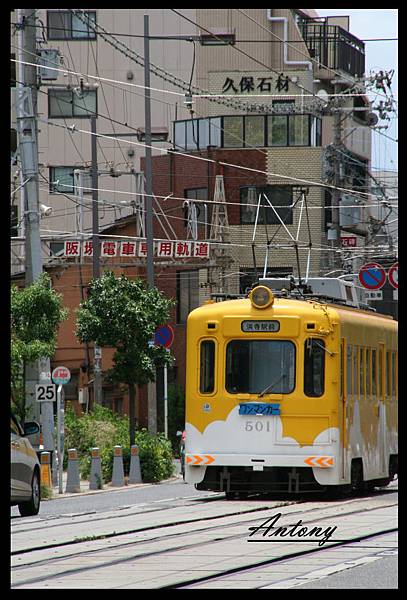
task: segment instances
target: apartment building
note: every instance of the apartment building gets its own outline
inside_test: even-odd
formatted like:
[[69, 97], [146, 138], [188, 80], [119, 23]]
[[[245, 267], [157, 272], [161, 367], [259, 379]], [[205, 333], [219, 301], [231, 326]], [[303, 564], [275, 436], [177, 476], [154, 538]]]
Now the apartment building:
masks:
[[[90, 9], [79, 13], [74, 9], [38, 9], [37, 45], [44, 67], [42, 71], [38, 92], [40, 185], [42, 248], [44, 264], [52, 275], [55, 288], [63, 294], [72, 310], [79, 304], [91, 274], [89, 257], [65, 257], [65, 241], [85, 240], [90, 236], [92, 196], [90, 116], [97, 115], [97, 143], [99, 222], [101, 235], [138, 237], [143, 231], [143, 205], [137, 202], [143, 192], [144, 150], [142, 139], [144, 131], [144, 13], [150, 16], [151, 103], [153, 131], [167, 141], [153, 142], [153, 190], [156, 197], [155, 238], [209, 243], [210, 256], [197, 260], [173, 256], [165, 262], [155, 257], [156, 284], [179, 302], [171, 320], [177, 332], [173, 350], [177, 357], [177, 369], [172, 378], [182, 384], [184, 376], [183, 352], [187, 313], [213, 293], [244, 294], [262, 272], [316, 276], [332, 271], [332, 193], [340, 174], [340, 229], [345, 242], [363, 253], [366, 236], [365, 204], [367, 197], [352, 190], [368, 192], [371, 147], [368, 102], [363, 94], [364, 44], [351, 34], [348, 17], [320, 18], [312, 9]], [[61, 326], [56, 360], [70, 367], [76, 383], [72, 398], [92, 380], [92, 369], [80, 369], [83, 364], [92, 362], [91, 355], [75, 341], [72, 318]], [[113, 258], [102, 257], [102, 269], [112, 267], [131, 276], [145, 276], [145, 258]], [[24, 272], [24, 245], [22, 239], [13, 241], [12, 271], [16, 277]], [[15, 233], [24, 235], [20, 193], [16, 190], [14, 203]], [[118, 409], [126, 410], [126, 394], [111, 389], [106, 397]], [[335, 123], [333, 94], [340, 94], [341, 125]], [[360, 261], [351, 253], [346, 269], [354, 272]], [[21, 56], [17, 34], [12, 36], [12, 55]], [[146, 419], [145, 400], [141, 395], [140, 420]], [[19, 186], [17, 164], [12, 172], [15, 189]], [[109, 367], [110, 354], [104, 355], [103, 371]]]

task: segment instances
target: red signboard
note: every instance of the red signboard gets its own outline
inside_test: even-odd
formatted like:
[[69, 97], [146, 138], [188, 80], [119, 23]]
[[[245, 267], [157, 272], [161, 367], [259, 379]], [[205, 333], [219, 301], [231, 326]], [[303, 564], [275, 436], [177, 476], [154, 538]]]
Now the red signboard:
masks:
[[356, 247], [357, 245], [357, 238], [354, 236], [345, 236], [341, 237], [341, 243], [342, 247]]

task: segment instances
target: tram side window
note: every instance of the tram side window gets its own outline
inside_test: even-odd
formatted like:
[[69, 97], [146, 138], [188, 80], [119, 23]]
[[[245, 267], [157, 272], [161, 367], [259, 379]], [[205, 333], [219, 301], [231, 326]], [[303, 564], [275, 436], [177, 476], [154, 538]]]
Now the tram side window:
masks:
[[371, 354], [371, 349], [369, 348], [370, 349], [366, 349], [366, 372], [365, 370], [366, 376], [366, 396], [370, 397], [371, 391], [371, 373], [372, 375], [371, 368], [371, 360], [370, 362]]
[[354, 396], [358, 396], [358, 372], [357, 368], [358, 362], [358, 347], [354, 345], [353, 350], [353, 392]]
[[386, 352], [386, 395], [388, 398], [391, 394], [390, 395], [391, 383], [390, 363], [390, 351]]
[[377, 367], [376, 354], [376, 350], [372, 348], [372, 395], [376, 397], [377, 391]]
[[201, 343], [200, 348], [200, 393], [211, 393], [214, 391], [215, 373], [215, 342], [211, 340], [206, 340]]
[[379, 397], [383, 397], [383, 386], [382, 388], [383, 379], [382, 374], [383, 376], [383, 353], [382, 349], [379, 349], [378, 358], [378, 393]]
[[310, 338], [305, 341], [304, 354], [304, 394], [311, 397], [318, 397], [323, 395], [324, 391], [325, 367], [325, 344], [323, 340]]
[[348, 345], [347, 348], [347, 396], [352, 395], [352, 346]]
[[392, 395], [395, 396], [396, 394], [396, 352], [392, 352]]
[[361, 347], [359, 350], [359, 380], [360, 378], [359, 385], [359, 394], [362, 398], [365, 394], [365, 364], [364, 360], [365, 356], [364, 348]]

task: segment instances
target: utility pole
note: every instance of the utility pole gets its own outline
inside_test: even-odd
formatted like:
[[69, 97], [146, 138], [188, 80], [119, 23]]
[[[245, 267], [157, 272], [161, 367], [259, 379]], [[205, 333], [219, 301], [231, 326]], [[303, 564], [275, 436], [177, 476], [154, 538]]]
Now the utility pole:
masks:
[[[150, 67], [149, 34], [149, 16], [144, 14], [144, 74], [145, 96], [145, 197], [146, 219], [147, 265], [147, 283], [150, 288], [154, 288], [154, 256], [153, 237], [152, 184], [151, 117]], [[157, 409], [156, 386], [155, 382], [149, 382], [147, 387], [148, 389], [148, 431], [153, 434], [157, 433]]]
[[[26, 273], [25, 282], [27, 287], [39, 279], [43, 271], [41, 251], [38, 170], [38, 159], [37, 92], [37, 70], [35, 66], [23, 64], [23, 62], [32, 63], [36, 61], [36, 44], [35, 9], [18, 9], [18, 13], [19, 73], [17, 88], [16, 107], [19, 149], [23, 186], [21, 190], [25, 216], [25, 267]], [[47, 357], [26, 366], [25, 379], [26, 409], [29, 417], [41, 422], [44, 450], [52, 452], [54, 461], [54, 439], [53, 402], [47, 402], [37, 403], [35, 396], [35, 386], [40, 380], [44, 382], [51, 382], [50, 361]]]
[[341, 187], [340, 159], [338, 150], [340, 149], [342, 138], [342, 124], [341, 113], [339, 105], [340, 101], [337, 95], [337, 83], [334, 84], [335, 103], [333, 117], [333, 126], [334, 140], [333, 144], [334, 154], [334, 188], [332, 192], [332, 229], [334, 237], [332, 251], [332, 269], [341, 269], [341, 258], [340, 254], [341, 244], [340, 213], [339, 207], [340, 205], [340, 197], [341, 191], [337, 188]]
[[[91, 147], [92, 169], [92, 236], [93, 258], [93, 279], [98, 279], [100, 276], [100, 245], [99, 232], [98, 209], [98, 174], [97, 151], [96, 115], [91, 115]], [[94, 404], [102, 405], [102, 350], [94, 341], [94, 382], [93, 386], [94, 392]]]

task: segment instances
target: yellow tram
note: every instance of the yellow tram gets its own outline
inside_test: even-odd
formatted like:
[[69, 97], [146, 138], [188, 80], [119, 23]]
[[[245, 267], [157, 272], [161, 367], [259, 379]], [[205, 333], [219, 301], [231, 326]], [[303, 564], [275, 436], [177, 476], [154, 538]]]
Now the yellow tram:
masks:
[[358, 489], [387, 485], [397, 472], [398, 460], [397, 429], [397, 322], [389, 317], [343, 304], [325, 301], [311, 296], [305, 298], [282, 292], [279, 296], [266, 285], [259, 285], [253, 289], [247, 298], [217, 302], [210, 301], [190, 313], [187, 326], [186, 436], [185, 459], [185, 480], [202, 490], [226, 491], [227, 497], [250, 492], [279, 491], [296, 492], [328, 489], [332, 491]]

